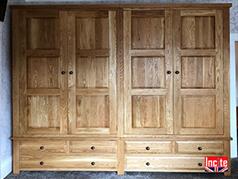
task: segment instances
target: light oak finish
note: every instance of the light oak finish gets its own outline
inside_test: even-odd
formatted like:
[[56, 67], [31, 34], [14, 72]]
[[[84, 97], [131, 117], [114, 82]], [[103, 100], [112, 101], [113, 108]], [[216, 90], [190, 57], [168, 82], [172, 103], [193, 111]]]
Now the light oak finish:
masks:
[[[12, 6], [13, 107], [13, 171], [15, 175], [22, 171], [65, 171], [117, 171], [119, 175], [123, 175], [125, 171], [178, 172], [204, 172], [204, 157], [209, 155], [216, 156], [230, 156], [229, 95], [229, 10], [230, 4], [156, 4], [109, 4], [101, 5], [97, 4], [65, 5]], [[230, 175], [230, 169], [224, 175]]]
[[221, 156], [224, 152], [224, 145], [223, 141], [177, 141], [176, 143], [176, 147], [177, 153], [190, 154], [202, 154], [213, 155], [217, 155], [221, 154]]
[[[90, 134], [94, 133], [99, 134], [116, 134], [116, 107], [117, 103], [116, 98], [116, 23], [115, 21], [116, 15], [114, 11], [90, 12], [77, 12], [71, 11], [68, 16], [68, 39], [69, 43], [68, 47], [69, 63], [68, 68], [69, 74], [68, 83], [69, 99], [68, 104], [69, 114], [70, 132], [73, 134]], [[103, 50], [108, 52], [107, 56], [100, 57], [96, 55], [98, 50]], [[80, 54], [81, 50], [89, 50], [90, 56], [84, 53]], [[103, 90], [106, 94], [104, 95], [99, 91]], [[80, 92], [88, 92], [87, 96]], [[94, 93], [90, 93], [92, 89]]]
[[114, 153], [115, 155], [117, 147], [116, 141], [71, 141], [69, 146], [71, 154], [72, 153]]
[[[175, 57], [174, 66], [175, 73], [174, 80], [174, 116], [176, 116], [175, 125], [176, 126], [175, 131], [178, 134], [198, 134], [202, 135], [209, 134], [224, 134], [223, 127], [224, 122], [223, 113], [223, 72], [219, 69], [223, 69], [223, 19], [221, 10], [217, 10], [211, 15], [207, 16], [206, 11], [196, 11], [196, 16], [190, 13], [183, 13], [183, 10], [178, 10], [174, 12], [175, 31], [178, 33], [174, 33], [174, 59]], [[184, 57], [182, 54], [183, 49], [214, 49], [215, 55], [211, 57], [205, 54], [203, 56], [197, 57], [188, 53]], [[211, 90], [206, 92], [207, 89]]]
[[134, 153], [147, 154], [158, 154], [171, 153], [172, 151], [172, 142], [170, 141], [126, 141], [126, 154]]
[[[152, 135], [163, 134], [171, 134], [173, 129], [173, 122], [172, 95], [172, 39], [170, 34], [172, 33], [172, 12], [169, 10], [147, 11], [128, 11], [124, 11], [124, 72], [125, 80], [124, 94], [125, 98], [124, 105], [125, 119], [124, 121], [125, 133], [130, 134]], [[143, 57], [138, 56], [137, 53], [143, 53]], [[152, 49], [154, 53], [150, 53]], [[169, 75], [167, 70], [171, 72]], [[156, 55], [158, 49], [158, 54]]]
[[[155, 156], [151, 157], [140, 155], [127, 155], [126, 158], [126, 171], [168, 171], [172, 169], [175, 171], [186, 172], [186, 171], [195, 172], [200, 172], [204, 170], [204, 168], [203, 157], [173, 157], [169, 156], [163, 157], [159, 157]], [[202, 166], [199, 165], [202, 164]]]

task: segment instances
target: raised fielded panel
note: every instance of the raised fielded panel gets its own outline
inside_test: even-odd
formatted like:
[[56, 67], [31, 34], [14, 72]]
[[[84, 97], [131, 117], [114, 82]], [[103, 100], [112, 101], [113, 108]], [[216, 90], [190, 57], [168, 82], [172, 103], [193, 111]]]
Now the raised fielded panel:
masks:
[[108, 88], [109, 80], [108, 75], [109, 77], [109, 61], [108, 57], [94, 57], [90, 56], [88, 57], [78, 57], [76, 61], [77, 74], [76, 81], [77, 88]]
[[131, 32], [132, 30], [131, 37], [131, 48], [134, 49], [164, 49], [165, 35], [165, 20], [164, 11], [132, 11], [131, 22]]
[[174, 112], [176, 127], [176, 133], [181, 134], [199, 134], [203, 135], [210, 134], [223, 134], [223, 52], [223, 28], [222, 11], [220, 10], [211, 11], [203, 10], [196, 11], [188, 10], [179, 10], [174, 13], [175, 30], [174, 28], [174, 50], [175, 57], [174, 66], [175, 73], [174, 82], [174, 97], [175, 101], [174, 106], [175, 111]]
[[70, 11], [68, 18], [69, 23], [68, 32], [69, 36], [68, 41], [69, 45], [68, 47], [69, 63], [68, 67], [69, 75], [68, 81], [69, 99], [68, 104], [70, 127], [70, 133], [75, 134], [116, 134], [116, 54], [116, 13], [113, 11]]
[[151, 11], [141, 10], [124, 11], [124, 66], [125, 88], [124, 87], [125, 101], [125, 116], [124, 125], [126, 134], [152, 135], [159, 134], [168, 134], [173, 132], [173, 128], [172, 105], [173, 101], [172, 86], [172, 40], [171, 36], [172, 20], [172, 13], [168, 10], [155, 10]]
[[59, 78], [60, 74], [59, 63], [59, 58], [51, 57], [28, 57], [27, 62], [27, 87], [30, 88], [59, 88], [60, 83]]
[[58, 30], [59, 24], [59, 18], [55, 17], [29, 17], [31, 18], [27, 18], [27, 45], [28, 49], [55, 49], [59, 48], [59, 28]]

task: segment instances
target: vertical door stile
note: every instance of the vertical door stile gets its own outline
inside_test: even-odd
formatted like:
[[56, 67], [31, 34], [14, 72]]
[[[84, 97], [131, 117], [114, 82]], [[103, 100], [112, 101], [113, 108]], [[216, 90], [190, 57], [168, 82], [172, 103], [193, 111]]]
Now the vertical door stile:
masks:
[[[59, 82], [61, 90], [61, 94], [60, 114], [61, 121], [60, 119], [60, 133], [63, 134], [67, 134], [68, 130], [68, 111], [67, 100], [68, 96], [67, 92], [68, 85], [67, 87], [68, 82], [67, 73], [67, 63], [68, 47], [67, 49], [68, 41], [68, 31], [66, 23], [67, 25], [67, 19], [68, 15], [66, 11], [61, 11], [59, 12], [60, 26], [60, 65], [59, 76], [61, 76], [61, 78], [59, 78]], [[61, 74], [61, 73], [65, 73], [66, 74]]]
[[223, 120], [224, 122], [223, 110], [223, 67], [224, 69], [223, 64], [223, 11], [221, 10], [216, 10], [216, 14], [215, 17], [216, 21], [215, 28], [216, 29], [215, 33], [215, 38], [216, 58], [216, 73], [215, 71], [216, 77], [216, 101], [216, 123], [217, 133], [219, 134], [223, 134], [224, 132], [223, 130], [224, 128]]
[[173, 82], [174, 80], [174, 89], [173, 87], [174, 93], [174, 121], [173, 121], [175, 128], [174, 127], [175, 134], [178, 134], [178, 129], [181, 128], [181, 124], [179, 120], [177, 119], [180, 119], [182, 114], [181, 113], [181, 105], [180, 90], [181, 78], [177, 75], [174, 74], [175, 72], [176, 71], [180, 71], [180, 49], [180, 36], [181, 32], [180, 27], [179, 28], [181, 22], [180, 11], [178, 10], [174, 10], [173, 13], [173, 31], [174, 29], [173, 36], [173, 54], [174, 62], [173, 67], [174, 65], [174, 72], [173, 70], [174, 77]]
[[110, 124], [110, 133], [112, 134], [116, 134], [117, 128], [117, 75], [116, 71], [117, 67], [116, 54], [116, 41], [117, 43], [116, 36], [116, 12], [114, 11], [109, 11], [109, 55], [109, 110], [110, 116], [109, 114]]
[[[68, 114], [69, 120], [70, 131], [71, 135], [76, 129], [76, 76], [75, 78], [76, 72], [75, 62], [76, 60], [76, 39], [75, 35], [76, 31], [75, 22], [75, 15], [72, 13], [74, 12], [69, 12], [68, 19], [68, 63], [68, 68], [67, 72], [68, 78], [68, 110], [69, 110]], [[69, 74], [70, 71], [74, 72], [73, 74]]]
[[124, 37], [124, 78], [125, 82], [124, 91], [124, 95], [125, 99], [124, 102], [125, 102], [124, 106], [125, 124], [124, 122], [125, 128], [125, 132], [132, 132], [130, 131], [132, 123], [131, 114], [132, 107], [131, 106], [131, 62], [130, 64], [131, 58], [130, 54], [131, 42], [131, 11], [126, 10], [126, 11], [123, 12], [124, 24], [123, 23], [124, 31], [123, 35]]
[[172, 10], [166, 10], [165, 13], [165, 56], [165, 63], [166, 67], [165, 68], [167, 72], [165, 73], [171, 72], [171, 74], [165, 76], [166, 80], [166, 88], [167, 92], [166, 99], [166, 120], [167, 126], [166, 126], [168, 135], [169, 134], [171, 134], [174, 132], [173, 117], [173, 76], [174, 78], [173, 69], [173, 40], [172, 33], [173, 35], [172, 28]]

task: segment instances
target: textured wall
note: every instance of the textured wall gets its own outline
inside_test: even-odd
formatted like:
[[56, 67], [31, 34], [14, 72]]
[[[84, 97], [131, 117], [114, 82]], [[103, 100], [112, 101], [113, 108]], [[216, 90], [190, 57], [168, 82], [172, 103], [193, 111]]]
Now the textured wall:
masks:
[[4, 22], [0, 22], [0, 178], [4, 178], [9, 172], [11, 172], [12, 161], [11, 146], [11, 113], [11, 81], [10, 72], [11, 74], [10, 65], [10, 47], [9, 32], [10, 34], [9, 25], [9, 12], [6, 17]]

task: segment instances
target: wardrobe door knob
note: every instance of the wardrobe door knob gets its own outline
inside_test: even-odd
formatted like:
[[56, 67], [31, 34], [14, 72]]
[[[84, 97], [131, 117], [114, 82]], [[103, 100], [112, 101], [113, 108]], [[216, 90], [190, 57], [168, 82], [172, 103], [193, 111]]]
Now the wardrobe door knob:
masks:
[[175, 71], [175, 74], [179, 74], [180, 72], [179, 71]]
[[95, 146], [91, 146], [91, 150], [95, 150]]
[[150, 166], [150, 163], [148, 162], [146, 162], [146, 166]]
[[63, 75], [67, 72], [64, 71], [62, 71], [61, 74]]
[[44, 165], [44, 162], [42, 161], [41, 160], [40, 165]]
[[146, 150], [150, 150], [150, 147], [148, 146], [147, 145]]
[[202, 149], [202, 147], [198, 147], [198, 150], [201, 151]]
[[73, 71], [70, 71], [69, 74], [73, 74]]
[[94, 166], [95, 164], [95, 162], [91, 162], [91, 165]]
[[171, 74], [171, 71], [167, 71], [167, 74]]
[[202, 166], [202, 163], [198, 163], [198, 166]]
[[44, 146], [40, 146], [40, 150], [44, 150]]

